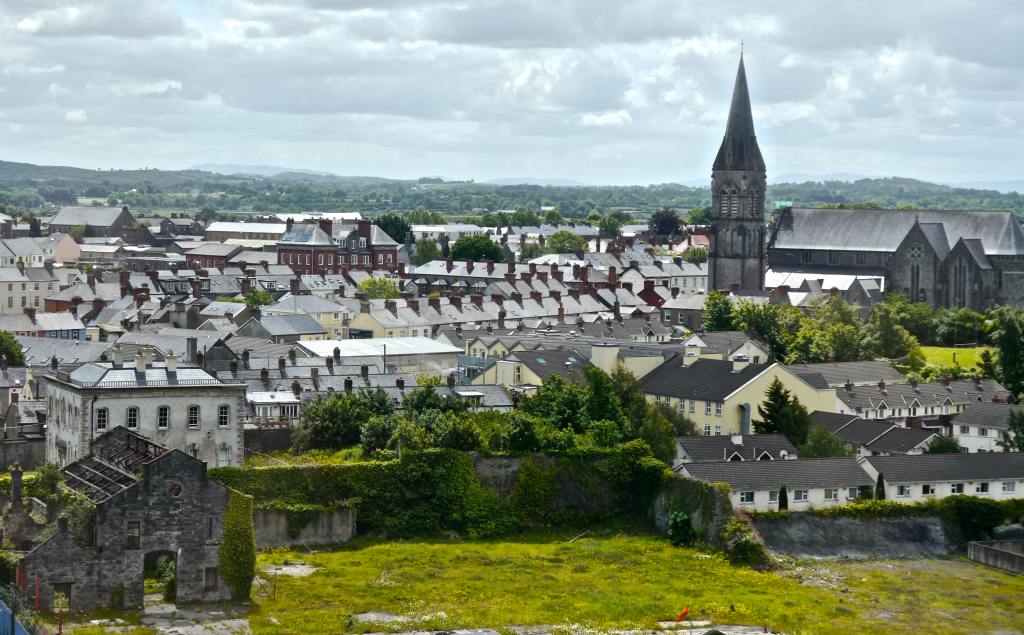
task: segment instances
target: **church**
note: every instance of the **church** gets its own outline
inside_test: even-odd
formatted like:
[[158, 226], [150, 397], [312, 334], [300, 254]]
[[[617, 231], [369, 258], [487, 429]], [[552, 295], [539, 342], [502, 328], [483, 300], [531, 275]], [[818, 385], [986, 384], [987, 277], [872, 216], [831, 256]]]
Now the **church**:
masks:
[[831, 209], [811, 208], [783, 208], [767, 226], [765, 221], [766, 167], [756, 139], [743, 59], [741, 53], [725, 134], [713, 165], [709, 268], [709, 288], [751, 296], [765, 290], [765, 273], [797, 273], [823, 277], [840, 275], [881, 280], [882, 290], [902, 293], [915, 300], [938, 306], [984, 310], [1001, 304], [1024, 308], [1024, 228], [1019, 220], [1009, 211]]

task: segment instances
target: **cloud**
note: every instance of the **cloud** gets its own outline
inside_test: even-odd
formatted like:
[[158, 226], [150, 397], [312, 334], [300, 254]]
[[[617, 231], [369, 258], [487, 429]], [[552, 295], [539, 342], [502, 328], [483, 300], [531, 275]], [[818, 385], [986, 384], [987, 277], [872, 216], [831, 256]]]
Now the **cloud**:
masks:
[[432, 174], [483, 179], [526, 173], [594, 182], [660, 182], [706, 176], [723, 132], [741, 39], [745, 42], [746, 64], [759, 140], [771, 172], [889, 173], [943, 180], [1018, 178], [1024, 101], [1024, 8], [1008, 3], [995, 21], [967, 0], [936, 0], [925, 13], [916, 6], [878, 1], [825, 7], [809, 0], [753, 8], [736, 0], [711, 4], [694, 0], [76, 0], [3, 0], [0, 4], [0, 143], [5, 159], [85, 165], [181, 167], [200, 162], [268, 162], [350, 173], [411, 177]]

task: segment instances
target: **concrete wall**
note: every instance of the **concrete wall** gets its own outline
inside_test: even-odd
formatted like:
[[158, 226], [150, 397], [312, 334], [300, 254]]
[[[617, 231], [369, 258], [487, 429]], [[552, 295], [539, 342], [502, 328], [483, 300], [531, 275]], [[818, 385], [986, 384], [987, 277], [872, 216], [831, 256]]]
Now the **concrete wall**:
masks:
[[983, 564], [1014, 574], [1024, 574], [1024, 540], [1006, 540], [1000, 541], [970, 542], [968, 546], [968, 559]]
[[289, 531], [288, 515], [284, 512], [273, 510], [254, 510], [253, 515], [257, 547], [262, 548], [284, 546], [322, 546], [339, 544], [348, 541], [354, 535], [356, 526], [356, 512], [348, 507], [315, 514], [300, 531], [298, 537], [292, 537]]
[[475, 471], [477, 476], [486, 487], [496, 493], [503, 499], [507, 498], [515, 485], [518, 473], [522, 462], [521, 458], [513, 457], [511, 458], [484, 458], [475, 460]]
[[906, 557], [944, 554], [947, 550], [947, 540], [941, 520], [935, 517], [926, 517], [887, 519], [825, 518], [807, 514], [791, 513], [784, 518], [756, 519], [754, 524], [767, 546], [777, 551], [800, 557], [844, 557], [851, 558]]
[[35, 439], [19, 438], [7, 440], [0, 442], [0, 468], [7, 469], [15, 463], [19, 463], [24, 469], [36, 467], [45, 462], [46, 446], [44, 436]]

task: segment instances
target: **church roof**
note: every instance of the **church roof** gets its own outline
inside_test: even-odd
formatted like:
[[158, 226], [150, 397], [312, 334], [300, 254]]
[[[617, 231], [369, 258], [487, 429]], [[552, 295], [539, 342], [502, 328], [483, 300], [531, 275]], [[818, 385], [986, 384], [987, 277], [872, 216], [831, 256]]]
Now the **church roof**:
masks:
[[943, 227], [948, 244], [954, 245], [961, 239], [978, 238], [986, 255], [1024, 255], [1024, 230], [1011, 212], [995, 211], [933, 210], [826, 209], [817, 208], [791, 208], [782, 212], [772, 237], [770, 248], [778, 249], [839, 250], [853, 250], [895, 253], [916, 221], [923, 227], [927, 224], [940, 223]]
[[734, 86], [731, 105], [724, 137], [713, 166], [713, 170], [736, 171], [744, 171], [748, 170], [765, 171], [765, 165], [756, 140], [742, 53]]

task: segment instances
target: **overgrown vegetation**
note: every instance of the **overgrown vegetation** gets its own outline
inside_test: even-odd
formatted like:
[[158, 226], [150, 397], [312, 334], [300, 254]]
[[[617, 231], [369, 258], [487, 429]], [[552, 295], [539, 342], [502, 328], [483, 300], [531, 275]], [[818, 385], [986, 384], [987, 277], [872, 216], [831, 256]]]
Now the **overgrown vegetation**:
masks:
[[229, 490], [228, 506], [223, 520], [223, 534], [221, 544], [218, 549], [221, 574], [234, 600], [245, 600], [249, 599], [252, 582], [255, 576], [256, 548], [253, 518], [253, 500], [251, 496], [234, 490]]

